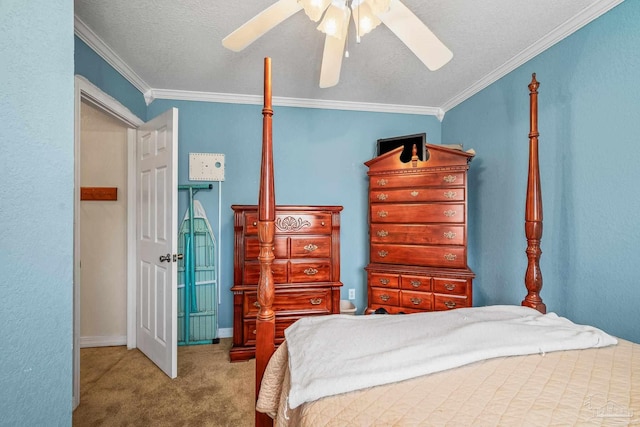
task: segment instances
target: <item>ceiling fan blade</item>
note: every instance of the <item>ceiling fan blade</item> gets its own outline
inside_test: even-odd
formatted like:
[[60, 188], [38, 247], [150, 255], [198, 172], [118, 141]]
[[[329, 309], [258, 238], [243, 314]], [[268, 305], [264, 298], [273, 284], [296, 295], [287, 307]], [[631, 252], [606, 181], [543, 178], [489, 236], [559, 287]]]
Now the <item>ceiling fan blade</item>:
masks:
[[275, 3], [245, 23], [222, 40], [223, 46], [229, 49], [237, 52], [242, 50], [273, 28], [297, 12], [303, 9], [302, 5], [296, 0], [280, 0]]
[[346, 39], [345, 37], [339, 38], [327, 35], [325, 41], [320, 76], [319, 88], [326, 88], [334, 86], [339, 82], [343, 55]]
[[444, 65], [452, 59], [453, 54], [435, 35], [432, 31], [428, 29], [424, 23], [399, 0], [391, 0], [388, 11], [376, 15], [431, 71], [435, 71]]

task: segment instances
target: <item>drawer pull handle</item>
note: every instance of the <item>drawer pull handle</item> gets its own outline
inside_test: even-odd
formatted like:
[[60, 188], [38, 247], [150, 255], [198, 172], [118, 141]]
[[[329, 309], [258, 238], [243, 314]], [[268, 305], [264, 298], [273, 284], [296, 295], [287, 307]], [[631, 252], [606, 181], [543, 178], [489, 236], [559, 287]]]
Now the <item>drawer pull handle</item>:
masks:
[[257, 307], [255, 308], [260, 308], [260, 303], [257, 301], [256, 300], [253, 304], [253, 306]]
[[309, 276], [314, 275], [318, 273], [318, 270], [314, 268], [308, 268], [304, 270], [304, 273]]
[[378, 185], [381, 186], [385, 186], [388, 182], [387, 180], [383, 179], [379, 179], [377, 182]]
[[312, 252], [318, 249], [318, 245], [317, 247], [316, 245], [311, 243], [305, 246], [304, 245], [304, 250], [308, 252]]
[[378, 250], [378, 255], [382, 258], [386, 257], [388, 254], [388, 252], [384, 250], [380, 250], [379, 252]]
[[446, 301], [444, 303], [447, 308], [452, 309], [456, 307], [456, 303], [452, 301]]
[[414, 190], [415, 191], [413, 191], [409, 194], [413, 197], [417, 197], [419, 194], [419, 192]]
[[381, 278], [383, 279], [379, 279], [379, 282], [383, 285], [388, 285], [390, 282], [390, 280], [385, 278]]
[[383, 294], [379, 296], [382, 301], [386, 302], [391, 298], [390, 296], [386, 294]]
[[317, 305], [321, 304], [322, 300], [322, 298], [312, 298], [311, 297], [310, 302], [313, 305]]
[[448, 175], [443, 177], [443, 180], [448, 183], [451, 183], [455, 182], [457, 177], [453, 175]]
[[444, 193], [444, 197], [448, 199], [453, 199], [456, 195], [457, 193], [453, 191], [448, 191]]
[[447, 217], [452, 217], [456, 215], [456, 211], [454, 210], [447, 210], [442, 213]]
[[455, 284], [447, 283], [448, 284], [444, 284], [444, 286], [447, 290], [452, 291], [456, 288], [456, 286]]
[[381, 193], [377, 195], [377, 199], [383, 201], [387, 199], [388, 197], [388, 195], [384, 193]]
[[325, 222], [323, 220], [321, 223], [321, 226], [325, 226]]
[[253, 335], [256, 335], [257, 334], [257, 330], [254, 329], [253, 331]]
[[411, 286], [414, 286], [412, 287], [417, 288], [421, 286], [421, 281], [417, 280], [411, 280], [410, 282]]
[[451, 231], [448, 231], [443, 233], [443, 236], [448, 239], [452, 239], [456, 237], [456, 233], [455, 233]]
[[422, 299], [420, 298], [416, 298], [414, 297], [409, 300], [415, 305], [418, 305], [422, 303]]
[[387, 237], [389, 233], [385, 230], [381, 230], [377, 231], [377, 236], [383, 238], [383, 237]]
[[444, 258], [448, 261], [455, 261], [457, 257], [457, 255], [449, 253], [445, 253], [447, 254], [444, 254]]
[[383, 218], [388, 216], [388, 212], [386, 211], [379, 211], [377, 215], [382, 218]]
[[257, 222], [254, 221], [252, 225], [255, 227], [256, 225], [257, 227]]

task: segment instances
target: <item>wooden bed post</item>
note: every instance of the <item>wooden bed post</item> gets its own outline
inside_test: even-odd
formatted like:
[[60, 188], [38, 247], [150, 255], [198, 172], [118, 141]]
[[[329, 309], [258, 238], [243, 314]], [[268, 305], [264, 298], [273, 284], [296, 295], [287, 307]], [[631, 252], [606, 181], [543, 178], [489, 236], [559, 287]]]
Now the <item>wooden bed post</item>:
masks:
[[541, 290], [543, 281], [539, 264], [539, 260], [542, 252], [540, 246], [543, 228], [543, 214], [539, 167], [538, 154], [538, 99], [537, 99], [539, 83], [536, 79], [535, 73], [533, 73], [531, 82], [528, 86], [530, 91], [530, 118], [528, 183], [526, 197], [525, 222], [525, 232], [528, 243], [526, 251], [528, 259], [528, 264], [525, 276], [525, 283], [528, 293], [521, 305], [534, 308], [542, 313], [546, 313], [546, 307], [539, 294]]
[[[271, 267], [274, 259], [273, 249], [275, 228], [275, 201], [272, 142], [272, 117], [273, 113], [271, 101], [271, 58], [267, 57], [264, 61], [264, 107], [262, 111], [263, 117], [263, 135], [260, 180], [258, 203], [258, 229], [260, 274], [257, 289], [257, 299], [260, 307], [257, 315], [256, 326], [256, 348], [255, 352], [256, 364], [256, 399], [257, 399], [263, 375], [269, 360], [275, 349], [275, 314], [272, 308], [274, 299], [275, 289]], [[255, 411], [255, 426], [272, 426], [272, 421], [269, 415]]]

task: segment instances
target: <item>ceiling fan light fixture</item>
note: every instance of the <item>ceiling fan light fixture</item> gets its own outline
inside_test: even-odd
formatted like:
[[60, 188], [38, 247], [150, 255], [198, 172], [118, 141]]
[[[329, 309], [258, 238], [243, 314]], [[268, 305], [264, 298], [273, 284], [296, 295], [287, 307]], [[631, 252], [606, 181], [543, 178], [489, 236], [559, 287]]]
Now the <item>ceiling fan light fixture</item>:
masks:
[[373, 15], [376, 16], [380, 14], [388, 12], [390, 6], [391, 0], [360, 0], [361, 3], [367, 4], [370, 8]]
[[298, 3], [302, 6], [305, 13], [313, 22], [318, 22], [329, 5], [333, 0], [298, 0]]
[[325, 12], [324, 17], [317, 29], [327, 35], [340, 39], [344, 39], [347, 33], [350, 16], [350, 11], [343, 1], [336, 1], [334, 0]]
[[353, 20], [356, 28], [357, 40], [361, 37], [367, 34], [379, 25], [380, 25], [381, 21], [373, 12], [369, 3], [365, 0], [353, 0], [351, 5]]

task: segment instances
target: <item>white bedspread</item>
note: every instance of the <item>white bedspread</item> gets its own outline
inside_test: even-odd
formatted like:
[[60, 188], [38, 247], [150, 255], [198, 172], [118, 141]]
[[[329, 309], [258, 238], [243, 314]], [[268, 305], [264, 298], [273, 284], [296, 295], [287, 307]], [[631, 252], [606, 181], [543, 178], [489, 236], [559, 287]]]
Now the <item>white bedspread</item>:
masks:
[[327, 396], [399, 381], [460, 366], [481, 360], [503, 356], [521, 355], [566, 350], [608, 346], [618, 343], [615, 338], [594, 327], [576, 324], [553, 313], [543, 315], [531, 308], [514, 306], [489, 306], [405, 315], [379, 315], [359, 316], [339, 315], [302, 318], [285, 330], [288, 351], [291, 386], [288, 402], [290, 408]]

